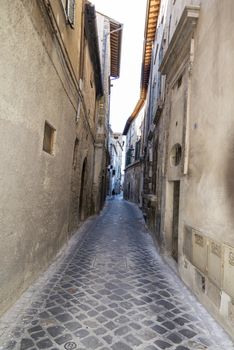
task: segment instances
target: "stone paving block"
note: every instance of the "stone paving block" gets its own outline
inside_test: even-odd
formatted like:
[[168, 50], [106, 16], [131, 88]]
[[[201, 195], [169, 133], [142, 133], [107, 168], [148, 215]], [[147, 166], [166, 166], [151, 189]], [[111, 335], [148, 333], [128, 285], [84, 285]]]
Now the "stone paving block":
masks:
[[47, 339], [44, 339], [36, 343], [37, 347], [40, 349], [48, 349], [52, 347], [53, 345], [52, 341], [50, 339], [46, 338]]
[[167, 328], [168, 329], [172, 330], [176, 328], [176, 324], [170, 321], [165, 321], [167, 322], [163, 322], [162, 325], [163, 326]]
[[56, 316], [56, 319], [62, 322], [65, 322], [73, 320], [73, 317], [68, 313], [63, 313], [61, 314]]
[[64, 312], [64, 309], [58, 306], [57, 307], [49, 308], [48, 307], [48, 311], [54, 315], [60, 314]]
[[158, 347], [159, 348], [165, 350], [163, 349], [168, 349], [172, 347], [173, 346], [169, 343], [165, 341], [161, 340], [156, 340], [155, 343]]
[[108, 321], [108, 319], [107, 319], [101, 315], [100, 315], [95, 318], [97, 322], [98, 321], [101, 325], [102, 324]]
[[96, 329], [95, 328], [94, 333], [97, 335], [105, 335], [103, 334], [107, 333], [107, 329], [103, 327], [100, 327]]
[[59, 336], [59, 337], [55, 339], [55, 342], [60, 345], [65, 343], [71, 340], [72, 340], [72, 336], [69, 334], [63, 334], [65, 335]]
[[57, 337], [57, 336], [62, 334], [64, 332], [65, 328], [62, 326], [51, 326], [53, 327], [49, 327], [48, 326], [47, 331], [52, 337]]
[[94, 310], [91, 310], [87, 312], [87, 314], [89, 317], [93, 317], [98, 315], [98, 312]]
[[187, 328], [180, 330], [179, 333], [181, 333], [184, 337], [189, 338], [191, 338], [197, 335], [197, 334], [189, 329], [185, 329]]
[[173, 321], [177, 323], [178, 325], [182, 326], [188, 323], [189, 323], [189, 321], [182, 317], [179, 317], [173, 320]]
[[[79, 314], [74, 317], [80, 321], [82, 321], [88, 318], [89, 317], [85, 314], [81, 313]], [[73, 319], [72, 317], [71, 319]]]
[[69, 322], [65, 324], [65, 326], [68, 330], [73, 331], [77, 330], [78, 328], [82, 328], [82, 326], [79, 322], [75, 321], [71, 321], [73, 322]]
[[104, 325], [104, 326], [111, 330], [117, 329], [116, 328], [120, 325], [117, 325], [111, 321], [105, 324]]
[[159, 334], [163, 334], [167, 332], [167, 329], [158, 325], [156, 325], [150, 328], [154, 329], [153, 330]]
[[132, 348], [136, 346], [140, 346], [138, 345], [142, 344], [142, 341], [141, 341], [133, 335], [132, 334], [128, 334], [128, 335], [124, 337], [124, 338], [128, 344], [132, 346]]
[[128, 324], [135, 330], [139, 330], [143, 327], [138, 324], [138, 323], [132, 322]]
[[168, 337], [167, 335], [167, 339], [169, 339], [172, 343], [176, 344], [180, 344], [181, 343], [183, 339], [176, 333], [171, 333]]
[[74, 331], [75, 336], [79, 337], [77, 338], [82, 338], [86, 337], [89, 333], [86, 329], [81, 329], [79, 330], [75, 332]]
[[165, 316], [167, 318], [172, 318], [176, 315], [172, 314], [174, 313], [169, 312], [165, 313], [164, 317]]
[[115, 322], [117, 322], [121, 324], [128, 322], [129, 322], [129, 318], [123, 315], [120, 316], [115, 319]]
[[174, 305], [171, 303], [165, 300], [162, 300], [158, 301], [158, 304], [163, 306], [164, 307], [168, 310], [170, 310], [174, 309], [175, 305]]
[[38, 331], [40, 332], [36, 332], [31, 335], [32, 339], [36, 341], [39, 340], [39, 339], [44, 337], [45, 335], [45, 331]]
[[104, 316], [110, 319], [112, 319], [116, 317], [117, 316], [119, 315], [115, 312], [111, 310], [106, 310], [108, 311], [104, 311], [103, 314]]
[[81, 341], [87, 350], [88, 349], [93, 350], [99, 348], [101, 346], [103, 346], [103, 344], [99, 339], [99, 338], [92, 336], [90, 336], [86, 338], [81, 340]]
[[89, 328], [95, 329], [95, 328], [99, 327], [99, 325], [95, 320], [91, 319], [86, 319], [88, 320], [83, 321], [83, 324]]
[[198, 320], [198, 318], [193, 315], [191, 315], [186, 313], [181, 315], [182, 317], [187, 319], [193, 322], [199, 321]]
[[34, 341], [33, 343], [32, 339], [28, 338], [24, 338], [21, 340], [20, 349], [21, 350], [25, 350], [29, 349], [34, 346]]
[[108, 335], [106, 336], [105, 337], [104, 335], [103, 340], [110, 345], [112, 344], [113, 338], [112, 336]]
[[131, 350], [133, 349], [126, 344], [122, 342], [118, 342], [114, 344], [111, 348], [111, 349], [116, 350]]
[[122, 336], [126, 334], [130, 331], [131, 331], [131, 328], [129, 326], [125, 325], [126, 326], [122, 326], [115, 330], [114, 333], [114, 334], [118, 336]]
[[107, 307], [102, 305], [100, 306], [99, 306], [95, 309], [99, 312], [101, 312], [107, 310]]
[[76, 307], [71, 307], [70, 309], [69, 307], [69, 312], [74, 315], [77, 315], [79, 313], [79, 309]]
[[44, 329], [40, 326], [34, 326], [36, 327], [29, 328], [28, 331], [30, 333], [41, 331]]

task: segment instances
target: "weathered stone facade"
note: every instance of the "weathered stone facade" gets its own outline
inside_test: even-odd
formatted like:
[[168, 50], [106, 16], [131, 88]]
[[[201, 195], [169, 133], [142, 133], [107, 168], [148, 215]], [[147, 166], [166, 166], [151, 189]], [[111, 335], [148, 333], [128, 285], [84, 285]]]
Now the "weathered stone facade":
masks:
[[109, 180], [109, 194], [120, 194], [122, 190], [122, 162], [123, 144], [124, 146], [123, 138], [121, 133], [113, 133], [111, 129], [110, 130], [109, 150], [110, 156], [110, 163], [108, 166]]
[[[95, 178], [95, 156], [98, 133], [99, 117], [103, 98], [109, 99], [109, 93], [104, 88], [107, 79], [103, 72], [110, 71], [110, 56], [105, 69], [101, 66], [95, 10], [90, 3], [78, 0], [73, 8], [75, 1], [49, 0], [28, 1], [24, 0], [2, 1], [0, 7], [1, 14], [0, 33], [1, 47], [0, 82], [0, 143], [1, 147], [0, 160], [0, 234], [1, 238], [0, 253], [0, 313], [4, 312], [48, 265], [81, 222], [90, 215], [98, 212], [103, 205], [106, 193], [106, 177], [107, 167], [104, 160], [100, 165], [98, 185], [94, 192]], [[105, 110], [104, 119], [109, 115], [109, 104]], [[101, 191], [103, 197], [96, 199]], [[103, 143], [107, 142], [104, 134]], [[96, 33], [95, 41], [92, 35]]]
[[144, 114], [142, 110], [136, 117], [127, 128], [127, 131], [125, 127], [124, 135], [126, 135], [125, 154], [125, 164], [124, 187], [124, 198], [138, 204], [141, 208], [142, 201], [141, 198], [143, 186], [142, 178], [143, 180], [142, 153], [143, 155], [142, 146], [142, 141], [141, 137], [142, 131], [142, 122]]

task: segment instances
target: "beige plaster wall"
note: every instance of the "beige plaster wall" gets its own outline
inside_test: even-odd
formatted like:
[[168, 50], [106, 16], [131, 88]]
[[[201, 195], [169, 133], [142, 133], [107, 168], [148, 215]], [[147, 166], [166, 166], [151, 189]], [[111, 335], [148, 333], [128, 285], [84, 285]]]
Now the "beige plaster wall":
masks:
[[[233, 233], [234, 225], [233, 213], [234, 205], [233, 195], [234, 181], [233, 143], [234, 135], [234, 121], [233, 117], [234, 105], [233, 93], [234, 89], [234, 69], [232, 59], [234, 52], [233, 41], [234, 37], [233, 26], [234, 3], [230, 0], [224, 2], [216, 1], [203, 1], [195, 39], [195, 59], [193, 67], [191, 93], [190, 134], [189, 174], [185, 196], [187, 203], [183, 216], [185, 221], [189, 220], [191, 225], [207, 233], [211, 238], [215, 238], [220, 241], [227, 242], [234, 246], [234, 237]], [[189, 198], [193, 198], [192, 202]]]
[[[0, 313], [4, 312], [7, 308], [49, 263], [67, 239], [71, 168], [72, 164], [73, 142], [75, 138], [75, 123], [76, 111], [72, 102], [65, 90], [63, 83], [64, 76], [60, 76], [53, 63], [51, 57], [56, 61], [57, 53], [45, 24], [44, 28], [44, 36], [39, 36], [35, 26], [36, 22], [41, 29], [43, 18], [38, 8], [34, 7], [25, 8], [25, 1], [15, 0], [14, 2], [2, 1], [1, 6], [0, 39], [1, 43], [0, 88], [0, 191], [0, 236], [1, 240], [0, 251]], [[56, 129], [56, 133], [53, 156], [42, 150], [45, 119]]]
[[[233, 211], [234, 207], [233, 194], [234, 184], [233, 175], [234, 171], [233, 158], [234, 121], [233, 117], [234, 105], [233, 93], [234, 89], [234, 70], [232, 59], [234, 54], [233, 41], [234, 37], [233, 30], [234, 3], [230, 0], [221, 2], [217, 0], [213, 1], [202, 0], [199, 18], [194, 38], [194, 60], [191, 77], [191, 96], [189, 114], [189, 124], [184, 126], [188, 129], [189, 137], [188, 173], [181, 177], [179, 227], [179, 269], [182, 277], [199, 298], [225, 327], [232, 337], [234, 337], [233, 328], [234, 269], [232, 258], [234, 250], [234, 230]], [[168, 145], [172, 144], [177, 136], [176, 128], [171, 130], [172, 120], [179, 110], [172, 95], [170, 100], [171, 106], [171, 114]], [[166, 209], [170, 212], [170, 200], [166, 200]], [[174, 179], [169, 168], [168, 179]], [[172, 225], [169, 216], [166, 225]], [[186, 247], [190, 246], [190, 253], [186, 252]], [[191, 233], [187, 233], [188, 229]]]

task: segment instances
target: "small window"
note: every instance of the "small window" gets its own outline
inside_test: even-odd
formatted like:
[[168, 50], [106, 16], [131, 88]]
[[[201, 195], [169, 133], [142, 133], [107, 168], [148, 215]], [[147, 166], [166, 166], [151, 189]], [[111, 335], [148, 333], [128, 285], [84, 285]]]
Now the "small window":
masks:
[[177, 143], [177, 144], [174, 145], [171, 150], [170, 155], [170, 162], [172, 166], [178, 166], [181, 160], [182, 154], [182, 149], [181, 145]]
[[183, 80], [182, 74], [177, 81], [177, 88], [179, 88], [182, 84], [182, 78]]
[[45, 122], [44, 131], [43, 148], [44, 151], [50, 154], [53, 154], [54, 147], [55, 131], [56, 131], [46, 120]]
[[75, 0], [61, 0], [61, 1], [64, 11], [66, 18], [67, 23], [69, 24], [73, 27], [74, 26], [75, 8]]
[[73, 169], [76, 170], [78, 161], [77, 157], [78, 159], [78, 152], [79, 140], [76, 138], [74, 146], [73, 157]]

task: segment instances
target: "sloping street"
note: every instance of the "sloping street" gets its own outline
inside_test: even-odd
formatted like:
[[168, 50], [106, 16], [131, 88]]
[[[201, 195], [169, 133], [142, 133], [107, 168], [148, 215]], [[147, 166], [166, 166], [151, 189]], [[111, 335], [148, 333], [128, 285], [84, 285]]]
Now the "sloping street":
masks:
[[83, 228], [71, 240], [66, 250], [40, 279], [23, 295], [19, 301], [1, 320], [0, 350], [70, 349], [129, 350], [134, 349], [143, 350], [169, 349], [183, 350], [192, 349], [229, 350], [233, 349], [232, 343], [224, 332], [190, 293], [177, 276], [165, 263], [156, 251], [151, 238], [145, 227], [141, 212], [135, 205], [127, 202], [117, 196], [109, 199], [101, 215], [86, 222]]

